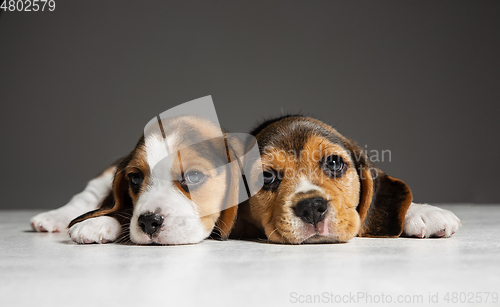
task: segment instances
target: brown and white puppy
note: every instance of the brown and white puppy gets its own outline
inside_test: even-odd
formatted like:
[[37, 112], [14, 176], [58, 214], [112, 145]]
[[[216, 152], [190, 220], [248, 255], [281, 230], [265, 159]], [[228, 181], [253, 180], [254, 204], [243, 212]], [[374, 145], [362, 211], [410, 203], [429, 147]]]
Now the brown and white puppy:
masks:
[[249, 185], [258, 178], [264, 178], [264, 187], [246, 202], [239, 206], [238, 220], [232, 234], [235, 237], [263, 237], [272, 242], [297, 244], [310, 243], [345, 242], [356, 236], [371, 237], [397, 237], [401, 235], [420, 237], [449, 237], [457, 230], [460, 224], [459, 219], [451, 212], [432, 206], [413, 203], [411, 191], [403, 181], [387, 175], [373, 166], [363, 151], [357, 144], [338, 133], [335, 129], [316, 119], [299, 116], [286, 116], [264, 122], [251, 133], [256, 137], [259, 147], [263, 172], [256, 168], [250, 175]]
[[226, 239], [236, 219], [238, 191], [238, 163], [234, 163], [236, 156], [233, 146], [237, 141], [230, 138], [220, 127], [204, 117], [188, 115], [159, 120], [156, 126], [161, 129], [151, 129], [145, 132], [129, 155], [88, 183], [84, 191], [74, 196], [68, 204], [56, 210], [40, 214], [32, 218], [31, 225], [37, 231], [57, 232], [65, 230], [69, 222], [69, 234], [74, 241], [80, 243], [105, 243], [129, 239], [136, 244], [182, 244], [197, 243], [208, 237], [215, 228], [222, 239]]

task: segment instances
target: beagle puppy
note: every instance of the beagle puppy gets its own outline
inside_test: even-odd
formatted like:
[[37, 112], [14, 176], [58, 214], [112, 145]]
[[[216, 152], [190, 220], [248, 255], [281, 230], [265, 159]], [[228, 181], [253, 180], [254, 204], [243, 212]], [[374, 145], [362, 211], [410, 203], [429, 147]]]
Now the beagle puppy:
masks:
[[237, 222], [231, 237], [267, 238], [270, 242], [296, 244], [345, 242], [356, 236], [367, 237], [398, 237], [402, 235], [421, 238], [436, 237], [449, 237], [459, 229], [460, 221], [452, 212], [428, 205], [413, 203], [411, 189], [402, 181], [392, 177], [374, 167], [364, 151], [353, 141], [343, 136], [330, 126], [316, 119], [300, 116], [286, 116], [266, 121], [251, 132], [257, 140], [261, 158], [262, 168], [250, 165], [249, 185], [259, 178], [263, 178], [263, 188], [244, 203], [239, 205]]
[[64, 231], [69, 223], [69, 234], [72, 240], [78, 243], [104, 243], [130, 240], [137, 244], [182, 244], [197, 243], [210, 236], [213, 231], [223, 239], [227, 238], [236, 218], [241, 172], [237, 151], [240, 146], [238, 139], [228, 134], [212, 121], [204, 117], [195, 115], [183, 115], [165, 119], [155, 118], [146, 126], [145, 131], [133, 150], [124, 158], [88, 183], [84, 191], [74, 196], [67, 205], [55, 210], [39, 214], [31, 219], [31, 224], [34, 230], [51, 232]]

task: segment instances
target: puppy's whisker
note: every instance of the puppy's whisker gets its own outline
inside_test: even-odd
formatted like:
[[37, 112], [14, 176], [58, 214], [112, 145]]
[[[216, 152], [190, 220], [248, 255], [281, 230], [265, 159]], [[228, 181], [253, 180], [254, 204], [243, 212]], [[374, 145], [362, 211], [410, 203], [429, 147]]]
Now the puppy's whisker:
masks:
[[[217, 230], [221, 236], [222, 237], [227, 237], [227, 233], [226, 232], [222, 230], [222, 228], [216, 225], [214, 226], [214, 230]], [[221, 221], [222, 223], [224, 222], [222, 221]]]
[[272, 234], [276, 231], [277, 231], [277, 228], [276, 228], [269, 234], [268, 238], [271, 238]]

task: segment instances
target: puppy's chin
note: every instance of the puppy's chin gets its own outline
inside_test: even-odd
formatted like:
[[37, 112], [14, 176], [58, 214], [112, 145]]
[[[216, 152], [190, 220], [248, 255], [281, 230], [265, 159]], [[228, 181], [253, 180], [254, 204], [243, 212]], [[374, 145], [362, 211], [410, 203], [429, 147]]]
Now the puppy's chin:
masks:
[[327, 214], [324, 220], [320, 222], [315, 226], [304, 222], [299, 219], [295, 218], [283, 224], [286, 225], [296, 225], [290, 232], [279, 225], [275, 227], [265, 227], [266, 234], [270, 242], [277, 243], [292, 244], [343, 243], [348, 241], [358, 234], [360, 227], [360, 221], [359, 216], [355, 210], [349, 210], [342, 213], [342, 217], [338, 219], [332, 214]]
[[142, 231], [140, 230], [137, 217], [132, 217], [130, 225], [130, 238], [133, 243], [140, 244], [149, 244], [172, 245], [194, 244], [202, 241], [210, 235], [211, 231], [205, 227], [199, 218], [195, 217], [165, 217], [161, 229], [151, 237]]

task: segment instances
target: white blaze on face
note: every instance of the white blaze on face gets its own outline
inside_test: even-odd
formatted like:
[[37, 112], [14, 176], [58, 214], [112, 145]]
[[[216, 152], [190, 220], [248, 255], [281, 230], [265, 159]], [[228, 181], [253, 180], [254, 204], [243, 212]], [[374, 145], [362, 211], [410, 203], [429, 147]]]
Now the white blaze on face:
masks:
[[[151, 173], [147, 186], [135, 205], [133, 214], [130, 225], [130, 235], [132, 242], [140, 244], [158, 243], [161, 244], [180, 244], [197, 243], [209, 236], [210, 232], [202, 223], [198, 214], [196, 204], [185, 196], [174, 184], [171, 175], [171, 170], [172, 164], [178, 156], [174, 153], [167, 155], [164, 138], [153, 135], [145, 139], [146, 157]], [[159, 231], [151, 238], [141, 230], [138, 224], [138, 219], [141, 214], [154, 213], [163, 216], [163, 222]], [[168, 145], [171, 152], [176, 138], [175, 135], [167, 138]], [[161, 169], [159, 164], [155, 170], [155, 166], [161, 161]]]
[[295, 194], [303, 192], [307, 192], [315, 190], [318, 191], [323, 192], [323, 190], [319, 187], [311, 183], [310, 181], [303, 177], [301, 177], [299, 183], [297, 187], [296, 186]]
[[167, 137], [166, 142], [161, 135], [151, 134], [145, 140], [145, 146], [146, 156], [147, 162], [151, 170], [153, 169], [155, 165], [166, 157], [174, 146], [173, 146], [176, 141], [176, 135], [171, 135]]

